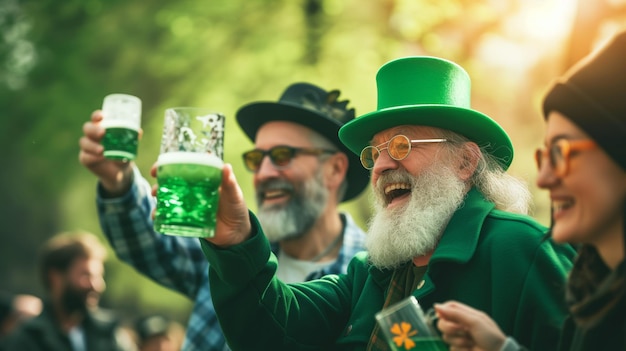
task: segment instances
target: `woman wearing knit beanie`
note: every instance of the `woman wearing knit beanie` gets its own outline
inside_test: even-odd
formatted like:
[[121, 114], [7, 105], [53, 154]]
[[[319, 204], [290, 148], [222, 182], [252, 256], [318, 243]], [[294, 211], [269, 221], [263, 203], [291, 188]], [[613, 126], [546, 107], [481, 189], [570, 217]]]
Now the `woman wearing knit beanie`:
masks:
[[[543, 109], [546, 125], [545, 147], [535, 152], [539, 173], [537, 181], [538, 186], [549, 191], [552, 204], [552, 238], [558, 242], [575, 244], [579, 249], [575, 264], [570, 274], [564, 296], [569, 306], [570, 314], [563, 326], [559, 350], [626, 350], [626, 89], [626, 31], [616, 36], [607, 44], [578, 63], [554, 84], [544, 100]], [[504, 335], [488, 315], [454, 301], [435, 306], [440, 318], [438, 326], [453, 350], [473, 350], [498, 351], [519, 350], [523, 348]]]

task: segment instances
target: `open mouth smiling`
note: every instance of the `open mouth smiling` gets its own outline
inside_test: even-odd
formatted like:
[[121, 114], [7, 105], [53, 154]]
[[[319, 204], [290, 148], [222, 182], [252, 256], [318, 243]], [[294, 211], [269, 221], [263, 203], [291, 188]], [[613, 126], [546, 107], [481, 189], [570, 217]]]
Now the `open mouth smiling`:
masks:
[[566, 212], [568, 210], [574, 206], [574, 201], [571, 199], [563, 199], [559, 200], [553, 199], [551, 204], [552, 210], [552, 214], [554, 218], [555, 219], [560, 217], [562, 213]]
[[410, 194], [411, 190], [411, 185], [407, 183], [392, 183], [394, 184], [389, 184], [384, 187], [384, 191], [385, 199], [386, 203], [389, 204], [393, 202], [397, 198], [401, 197], [405, 195]]
[[286, 190], [287, 189], [271, 189], [265, 191], [261, 193], [263, 199], [266, 200], [270, 200], [288, 196], [292, 193], [291, 192]]

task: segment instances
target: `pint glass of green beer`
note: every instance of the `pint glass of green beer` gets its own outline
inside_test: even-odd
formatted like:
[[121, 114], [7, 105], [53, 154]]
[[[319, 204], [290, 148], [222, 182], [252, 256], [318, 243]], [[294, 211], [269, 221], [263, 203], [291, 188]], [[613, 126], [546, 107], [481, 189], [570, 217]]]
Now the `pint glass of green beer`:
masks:
[[102, 125], [106, 130], [105, 134], [101, 142], [104, 148], [104, 156], [110, 159], [129, 161], [136, 158], [138, 146], [138, 136], [141, 124], [141, 100], [135, 96], [124, 94], [109, 94], [104, 99], [102, 110], [103, 116]]
[[219, 197], [218, 189], [220, 185], [223, 163], [223, 142], [225, 117], [221, 114], [205, 108], [182, 107], [166, 109], [160, 153], [157, 162], [157, 204], [154, 223], [155, 231], [165, 234], [192, 237], [213, 237]]
[[402, 350], [427, 351], [444, 351], [449, 350], [447, 346], [439, 336], [433, 324], [434, 314], [428, 314], [424, 313], [415, 297], [411, 296], [382, 310], [375, 315], [378, 324], [391, 350], [398, 351]]

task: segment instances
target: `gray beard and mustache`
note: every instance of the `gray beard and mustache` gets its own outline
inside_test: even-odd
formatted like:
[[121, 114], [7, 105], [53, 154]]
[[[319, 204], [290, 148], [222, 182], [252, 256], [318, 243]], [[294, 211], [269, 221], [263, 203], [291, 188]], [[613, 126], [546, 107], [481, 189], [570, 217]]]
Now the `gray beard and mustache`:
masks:
[[[452, 169], [438, 165], [434, 165], [416, 178], [405, 171], [391, 171], [379, 178], [373, 192], [374, 196], [373, 213], [375, 213], [369, 224], [369, 228], [366, 240], [366, 245], [371, 263], [379, 269], [392, 269], [397, 268], [410, 261], [415, 257], [424, 255], [434, 250], [450, 218], [461, 204], [466, 193], [464, 184]], [[399, 207], [387, 209], [385, 203], [384, 184], [397, 182], [411, 184], [411, 192], [409, 202]]]
[[[326, 205], [328, 197], [328, 191], [323, 185], [321, 169], [310, 179], [295, 185], [283, 179], [273, 179], [259, 185], [257, 192], [258, 218], [261, 225], [266, 236], [270, 242], [275, 242], [286, 239], [298, 238], [311, 229], [317, 220], [322, 214]], [[268, 205], [264, 206], [262, 203], [262, 191], [281, 189], [291, 192], [291, 197], [287, 203], [276, 205]]]

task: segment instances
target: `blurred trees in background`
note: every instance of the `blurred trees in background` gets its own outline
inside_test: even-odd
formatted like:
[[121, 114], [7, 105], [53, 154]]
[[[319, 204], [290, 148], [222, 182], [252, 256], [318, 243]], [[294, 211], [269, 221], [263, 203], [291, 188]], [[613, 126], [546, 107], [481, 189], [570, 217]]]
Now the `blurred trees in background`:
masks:
[[[348, 0], [169, 1], [75, 0], [1, 0], [0, 5], [0, 105], [3, 111], [0, 132], [3, 166], [0, 175], [1, 213], [0, 278], [5, 290], [42, 294], [35, 266], [37, 247], [43, 239], [65, 230], [84, 229], [101, 235], [95, 211], [95, 177], [79, 165], [77, 157], [82, 125], [107, 94], [117, 92], [135, 94], [143, 100], [143, 134], [137, 164], [146, 176], [158, 153], [163, 110], [171, 106], [194, 105], [214, 108], [227, 114], [226, 161], [232, 163], [252, 209], [255, 208], [251, 177], [241, 165], [240, 154], [252, 145], [237, 127], [234, 115], [239, 106], [255, 100], [276, 100], [287, 85], [297, 81], [309, 81], [325, 87], [341, 89], [342, 98], [349, 99], [359, 115], [376, 109], [376, 69], [393, 58], [411, 55], [434, 55], [456, 61], [468, 70], [474, 85], [473, 107], [493, 117], [511, 134], [517, 153], [510, 171], [534, 184], [533, 150], [541, 141], [543, 123], [537, 106], [548, 83], [605, 37], [625, 26], [625, 1], [567, 0], [386, 0], [370, 1]], [[103, 302], [131, 313], [163, 311], [185, 322], [189, 306], [187, 300], [148, 281], [113, 258], [107, 268], [108, 289]], [[367, 191], [360, 199], [345, 206], [365, 228], [369, 214]], [[546, 223], [548, 211], [544, 193], [536, 193], [536, 216]]]

